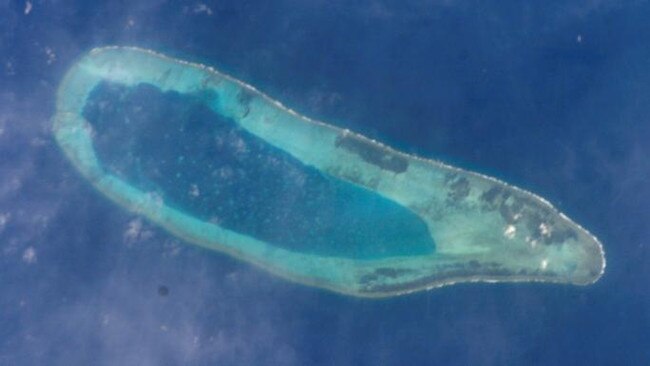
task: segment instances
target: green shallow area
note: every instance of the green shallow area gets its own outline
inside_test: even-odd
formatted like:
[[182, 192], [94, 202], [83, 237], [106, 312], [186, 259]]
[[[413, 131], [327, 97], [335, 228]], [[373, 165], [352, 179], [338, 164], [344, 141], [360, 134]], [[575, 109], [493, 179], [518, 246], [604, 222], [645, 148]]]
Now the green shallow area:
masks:
[[[295, 112], [248, 85], [206, 66], [174, 59], [148, 50], [124, 47], [107, 47], [92, 50], [71, 67], [59, 87], [54, 127], [57, 142], [74, 165], [100, 192], [127, 209], [143, 216], [187, 242], [235, 256], [290, 280], [356, 296], [385, 297], [462, 282], [511, 282], [534, 281], [586, 285], [594, 282], [604, 273], [605, 261], [602, 245], [596, 238], [540, 197], [490, 177], [402, 153], [353, 132], [312, 120]], [[309, 234], [309, 220], [302, 220], [303, 227], [288, 225], [282, 228], [283, 234], [272, 238], [247, 227], [208, 217], [213, 210], [242, 211], [234, 213], [254, 224], [257, 214], [255, 201], [247, 210], [217, 202], [245, 201], [247, 197], [235, 190], [208, 199], [211, 208], [203, 210], [180, 199], [189, 184], [190, 197], [205, 170], [195, 169], [196, 155], [206, 153], [200, 146], [191, 150], [192, 157], [176, 149], [167, 158], [182, 159], [169, 170], [161, 163], [158, 179], [136, 173], [157, 170], [155, 155], [149, 155], [145, 170], [132, 162], [142, 162], [143, 152], [138, 150], [147, 136], [133, 138], [134, 143], [113, 149], [110, 144], [101, 145], [103, 128], [96, 121], [119, 128], [118, 118], [103, 116], [101, 107], [92, 111], [93, 95], [106, 83], [129, 92], [148, 85], [160, 92], [195, 98], [213, 115], [227, 121], [264, 148], [257, 153], [258, 164], [271, 156], [279, 157], [322, 181], [362, 199], [340, 208], [348, 215], [367, 216], [366, 226], [382, 216], [362, 210], [371, 202], [382, 205], [380, 212], [393, 212], [399, 225], [376, 237], [354, 233], [355, 224]], [[317, 202], [309, 208], [315, 212], [340, 196], [306, 193], [303, 200]], [[256, 186], [261, 197], [273, 195], [289, 201], [291, 194], [278, 195], [278, 183]], [[290, 226], [295, 226], [297, 242], [291, 244]], [[299, 209], [293, 219], [304, 216]], [[204, 194], [214, 188], [198, 189]], [[176, 181], [168, 174], [175, 171]]]

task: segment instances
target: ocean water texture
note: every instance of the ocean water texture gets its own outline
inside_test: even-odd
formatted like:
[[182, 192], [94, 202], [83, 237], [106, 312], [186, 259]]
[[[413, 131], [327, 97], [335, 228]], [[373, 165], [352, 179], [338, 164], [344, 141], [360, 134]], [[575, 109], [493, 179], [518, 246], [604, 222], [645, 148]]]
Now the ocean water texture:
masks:
[[[33, 365], [122, 364], [154, 365], [207, 364], [352, 365], [446, 364], [499, 365], [647, 364], [650, 321], [648, 222], [650, 198], [648, 151], [650, 91], [648, 2], [568, 1], [558, 2], [360, 1], [181, 2], [177, 1], [97, 2], [0, 0], [0, 264], [0, 364]], [[142, 46], [211, 64], [266, 91], [297, 111], [387, 142], [401, 150], [438, 159], [495, 176], [539, 193], [594, 232], [604, 242], [608, 260], [607, 274], [595, 285], [583, 288], [542, 285], [464, 285], [383, 301], [359, 300], [288, 283], [224, 256], [188, 247], [142, 219], [120, 210], [92, 189], [67, 162], [51, 138], [51, 122], [56, 88], [66, 69], [89, 48], [110, 44]]]

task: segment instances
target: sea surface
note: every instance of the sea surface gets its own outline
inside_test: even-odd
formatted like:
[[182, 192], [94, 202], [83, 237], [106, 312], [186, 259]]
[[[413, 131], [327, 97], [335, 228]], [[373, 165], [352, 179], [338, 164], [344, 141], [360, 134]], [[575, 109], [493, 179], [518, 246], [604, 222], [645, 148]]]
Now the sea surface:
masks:
[[[84, 1], [79, 0], [0, 0], [0, 365], [650, 365], [650, 109], [650, 1], [567, 0], [563, 1], [356, 0]], [[542, 284], [464, 284], [383, 300], [359, 299], [288, 282], [221, 254], [190, 246], [109, 201], [78, 174], [57, 146], [50, 130], [57, 87], [67, 69], [86, 51], [106, 45], [127, 45], [153, 49], [180, 58], [207, 64], [251, 84], [300, 113], [360, 133], [403, 151], [491, 175], [542, 195], [601, 239], [608, 259], [605, 274], [596, 284], [584, 287]], [[145, 88], [138, 97], [154, 100], [150, 118], [163, 118], [176, 97], [159, 95]], [[128, 140], [152, 153], [148, 162], [155, 165], [155, 141], [135, 141], [128, 133], [111, 141]], [[355, 225], [372, 225], [372, 221], [335, 218], [353, 236]], [[357, 210], [389, 203], [357, 195]], [[288, 242], [280, 221], [271, 234], [287, 245], [305, 245], [304, 241]], [[305, 204], [287, 189], [276, 200]], [[407, 225], [417, 225], [396, 207], [395, 215]], [[385, 226], [380, 237], [399, 235], [395, 227]], [[99, 123], [110, 117], [88, 108]], [[254, 195], [238, 192], [257, 208]], [[196, 120], [214, 118], [196, 111]]]

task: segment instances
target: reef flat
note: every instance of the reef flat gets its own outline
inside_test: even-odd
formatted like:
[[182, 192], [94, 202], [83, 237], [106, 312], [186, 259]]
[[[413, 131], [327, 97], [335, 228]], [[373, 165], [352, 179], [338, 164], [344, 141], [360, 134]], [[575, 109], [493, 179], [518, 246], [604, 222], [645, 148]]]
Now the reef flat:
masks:
[[[493, 178], [433, 161], [405, 154], [353, 132], [307, 118], [284, 106], [253, 87], [204, 65], [179, 60], [148, 50], [126, 47], [106, 47], [92, 50], [72, 65], [59, 86], [54, 126], [55, 139], [72, 163], [87, 180], [103, 194], [128, 210], [143, 216], [186, 242], [228, 254], [254, 264], [286, 279], [351, 295], [369, 297], [386, 297], [463, 282], [548, 282], [584, 285], [595, 282], [605, 271], [604, 249], [595, 236], [560, 212], [541, 197]], [[172, 92], [197, 98], [212, 112], [231, 121], [247, 133], [322, 175], [378, 196], [414, 216], [430, 236], [436, 250], [423, 250], [422, 244], [409, 251], [407, 241], [395, 236], [395, 245], [407, 250], [386, 251], [386, 255], [358, 257], [334, 251], [330, 252], [303, 249], [280, 245], [250, 233], [244, 233], [169, 202], [165, 194], [146, 189], [110, 169], [97, 153], [97, 131], [84, 115], [89, 99], [103, 82], [130, 89], [148, 84], [163, 93]], [[403, 238], [409, 238], [409, 229], [404, 228]], [[362, 246], [373, 247], [369, 241]]]

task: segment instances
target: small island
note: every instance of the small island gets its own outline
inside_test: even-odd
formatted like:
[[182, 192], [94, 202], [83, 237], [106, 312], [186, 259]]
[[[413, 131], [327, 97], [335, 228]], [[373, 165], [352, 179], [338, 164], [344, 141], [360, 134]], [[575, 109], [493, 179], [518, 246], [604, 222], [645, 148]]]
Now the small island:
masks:
[[[148, 50], [129, 47], [104, 47], [92, 50], [73, 64], [59, 85], [53, 131], [57, 142], [76, 169], [101, 193], [126, 209], [142, 216], [186, 242], [236, 257], [289, 280], [354, 296], [369, 297], [388, 297], [464, 282], [544, 282], [583, 285], [594, 283], [602, 276], [605, 266], [604, 249], [597, 238], [539, 196], [488, 176], [403, 153], [353, 132], [305, 117], [247, 84], [205, 65], [179, 60]], [[133, 131], [126, 134], [135, 138], [119, 146], [124, 137], [102, 140], [102, 128], [110, 127], [110, 117], [99, 124], [91, 119], [102, 113], [101, 107], [89, 112], [89, 104], [100, 90], [108, 85], [125, 94], [144, 87], [180, 100], [200, 104], [206, 116], [213, 114], [236, 128], [257, 146], [260, 159], [265, 151], [295, 171], [313, 177], [305, 181], [318, 183], [334, 197], [348, 197], [358, 205], [352, 212], [372, 220], [382, 214], [388, 218], [373, 237], [370, 228], [354, 233], [354, 218], [328, 223], [343, 226], [351, 222], [348, 229], [325, 226], [317, 212], [332, 208], [325, 202], [304, 194], [310, 205], [299, 207], [314, 214], [298, 224], [287, 225], [279, 235], [255, 222], [238, 230], [237, 223], [211, 218], [210, 213], [228, 202], [244, 198], [240, 196], [209, 195], [215, 188], [206, 184], [197, 174], [221, 176], [232, 173], [205, 163], [209, 156], [196, 147], [191, 154], [206, 155], [200, 159], [177, 152], [165, 161], [174, 160], [173, 164], [156, 170], [154, 154], [147, 159], [134, 147], [144, 143]], [[282, 238], [295, 227], [297, 232], [311, 232], [304, 224], [314, 225], [313, 242], [304, 239], [309, 235]], [[270, 181], [260, 199], [275, 195]], [[171, 181], [161, 171], [175, 171]], [[218, 140], [217, 131], [201, 125]], [[255, 212], [253, 207], [237, 217]], [[364, 204], [377, 209], [363, 211]], [[115, 122], [114, 128], [128, 128]]]

